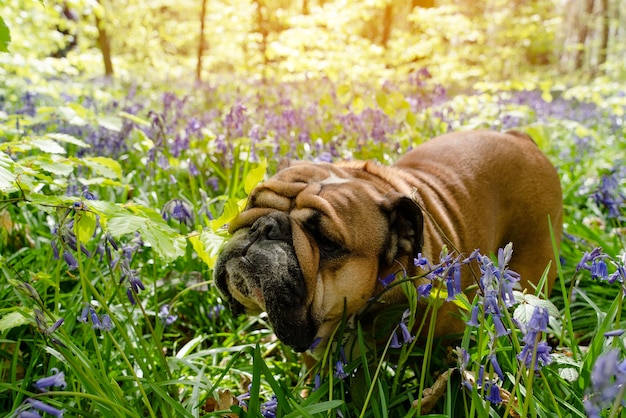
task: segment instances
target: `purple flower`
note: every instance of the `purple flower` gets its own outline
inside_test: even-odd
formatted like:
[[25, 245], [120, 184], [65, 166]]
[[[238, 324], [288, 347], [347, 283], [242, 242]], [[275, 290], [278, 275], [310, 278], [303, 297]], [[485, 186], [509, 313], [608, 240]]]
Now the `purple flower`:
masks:
[[417, 286], [418, 298], [418, 299], [427, 298], [429, 297], [432, 289], [432, 283], [428, 283]]
[[392, 348], [397, 349], [402, 347], [402, 344], [399, 342], [398, 337], [396, 332], [394, 331], [392, 334], [392, 338], [389, 347]]
[[502, 399], [500, 393], [500, 389], [495, 383], [491, 382], [490, 382], [485, 385], [485, 391], [488, 391], [486, 398], [488, 401], [494, 404], [498, 404], [502, 402]]
[[504, 380], [504, 374], [498, 362], [495, 354], [491, 354], [489, 357], [491, 363], [494, 371], [498, 376], [500, 380]]
[[616, 329], [618, 330], [609, 331], [605, 333], [604, 334], [605, 337], [617, 337], [623, 335], [626, 331], [623, 329]]
[[608, 279], [608, 267], [605, 261], [601, 258], [597, 258], [592, 262], [590, 270], [592, 279], [604, 280]]
[[415, 338], [415, 337], [411, 335], [406, 324], [403, 322], [399, 323], [403, 338], [403, 342], [404, 344], [408, 344], [412, 342]]
[[53, 387], [58, 387], [61, 389], [65, 389], [66, 385], [64, 373], [55, 368], [51, 369], [52, 375], [38, 380], [34, 383], [34, 387], [38, 390], [42, 392], [46, 392], [48, 388]]
[[337, 360], [336, 364], [335, 365], [335, 376], [341, 380], [343, 380], [350, 376], [344, 371], [344, 367], [343, 364], [341, 360]]
[[316, 337], [309, 347], [308, 350], [312, 352], [317, 348], [317, 346], [321, 343], [322, 339], [321, 337]]
[[505, 327], [501, 320], [499, 315], [492, 315], [492, 319], [494, 324], [496, 335], [498, 337], [510, 334], [511, 331]]
[[453, 264], [448, 270], [445, 281], [446, 281], [447, 291], [448, 295], [446, 299], [448, 301], [454, 300], [457, 294], [461, 293], [461, 269], [459, 264]]
[[45, 403], [35, 399], [29, 398], [24, 402], [29, 404], [32, 408], [37, 410], [51, 415], [55, 417], [62, 417], [65, 410], [60, 410]]
[[478, 320], [479, 312], [480, 314], [480, 308], [478, 304], [476, 304], [472, 306], [472, 307], [470, 319], [466, 324], [473, 327], [479, 327], [480, 323]]
[[609, 174], [603, 175], [600, 180], [600, 184], [597, 189], [592, 195], [592, 197], [598, 207], [605, 208], [608, 213], [608, 217], [615, 219], [620, 217], [622, 213], [622, 210], [626, 202], [626, 195], [620, 191], [620, 182], [619, 173], [615, 170]]
[[63, 258], [66, 263], [68, 266], [68, 270], [72, 271], [78, 268], [78, 263], [75, 257], [68, 251], [64, 251], [63, 254]]
[[161, 212], [163, 219], [168, 220], [171, 218], [174, 219], [191, 227], [194, 221], [193, 210], [190, 204], [186, 202], [181, 199], [172, 199], [164, 205]]
[[[616, 349], [611, 349], [597, 358], [591, 372], [591, 383], [588, 397], [584, 402], [585, 408], [589, 415], [598, 416], [601, 411], [612, 406], [615, 400], [626, 384], [626, 360], [620, 358], [620, 352]], [[621, 403], [625, 405], [626, 401]]]
[[164, 322], [165, 326], [169, 326], [177, 320], [178, 316], [170, 314], [170, 308], [169, 304], [165, 304], [160, 308], [159, 313], [159, 318]]
[[271, 399], [263, 404], [261, 405], [260, 409], [261, 415], [265, 418], [275, 418], [277, 413], [278, 403], [277, 399], [275, 395], [273, 395]]
[[396, 277], [395, 273], [390, 273], [390, 274], [383, 278], [380, 278], [379, 276], [378, 280], [380, 281], [384, 288], [386, 288], [394, 281]]

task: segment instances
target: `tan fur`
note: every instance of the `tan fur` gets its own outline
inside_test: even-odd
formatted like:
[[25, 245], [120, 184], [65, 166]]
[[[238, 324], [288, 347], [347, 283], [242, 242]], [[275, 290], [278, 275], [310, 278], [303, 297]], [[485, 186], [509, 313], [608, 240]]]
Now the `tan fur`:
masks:
[[[520, 273], [522, 288], [538, 281], [547, 265], [552, 262], [548, 286], [552, 286], [556, 272], [548, 221], [550, 217], [557, 241], [561, 234], [562, 202], [560, 183], [555, 169], [530, 138], [517, 132], [506, 134], [482, 131], [446, 134], [422, 144], [389, 167], [366, 161], [325, 164], [297, 163], [286, 168], [262, 184], [252, 193], [246, 210], [231, 224], [231, 231], [235, 233], [233, 246], [246, 241], [251, 225], [274, 211], [288, 213], [294, 252], [306, 287], [305, 308], [299, 323], [313, 324], [317, 337], [328, 338], [346, 311], [349, 316], [362, 309], [371, 298], [383, 290], [378, 278], [403, 269], [411, 276], [418, 272], [413, 263], [423, 234], [422, 253], [435, 263], [443, 246], [464, 256], [479, 248], [483, 254], [493, 253], [513, 241], [512, 269]], [[453, 303], [445, 303], [439, 312], [436, 331], [437, 335], [449, 335], [462, 332], [464, 326]], [[227, 245], [218, 262], [218, 286], [223, 290], [231, 275], [238, 274], [234, 253]], [[323, 257], [323, 245], [317, 242], [319, 233], [332, 242], [341, 244], [346, 253], [337, 258]], [[258, 288], [230, 294], [244, 306], [254, 305]], [[397, 303], [404, 300], [400, 288], [384, 295], [386, 303]], [[466, 290], [475, 279], [467, 268], [463, 273], [462, 286]], [[290, 318], [273, 318], [277, 324], [286, 321], [288, 331]], [[254, 280], [247, 280], [246, 287], [255, 288]], [[406, 202], [421, 208], [414, 213]], [[310, 230], [312, 219], [316, 222], [317, 231]]]

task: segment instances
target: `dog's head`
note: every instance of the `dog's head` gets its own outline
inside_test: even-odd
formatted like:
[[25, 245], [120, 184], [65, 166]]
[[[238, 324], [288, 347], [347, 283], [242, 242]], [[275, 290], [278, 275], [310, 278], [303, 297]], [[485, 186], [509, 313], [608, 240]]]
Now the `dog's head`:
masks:
[[395, 191], [383, 180], [367, 171], [368, 163], [343, 167], [327, 164], [298, 163], [283, 170], [256, 188], [251, 194], [246, 208], [230, 225], [231, 238], [223, 248], [215, 268], [216, 284], [233, 311], [239, 313], [257, 314], [265, 311], [276, 335], [282, 342], [301, 352], [307, 350], [316, 338], [327, 339], [343, 316], [357, 313], [381, 288], [378, 278], [401, 269], [400, 263], [406, 265], [421, 249], [423, 221], [420, 210], [412, 199]]

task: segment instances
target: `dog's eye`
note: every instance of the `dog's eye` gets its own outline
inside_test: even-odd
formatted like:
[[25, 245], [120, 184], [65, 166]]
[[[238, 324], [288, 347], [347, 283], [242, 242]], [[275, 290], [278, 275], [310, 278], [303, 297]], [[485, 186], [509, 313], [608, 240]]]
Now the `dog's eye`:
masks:
[[317, 241], [318, 247], [320, 251], [322, 258], [336, 258], [340, 256], [345, 253], [345, 249], [338, 243], [324, 236], [319, 236], [316, 241]]

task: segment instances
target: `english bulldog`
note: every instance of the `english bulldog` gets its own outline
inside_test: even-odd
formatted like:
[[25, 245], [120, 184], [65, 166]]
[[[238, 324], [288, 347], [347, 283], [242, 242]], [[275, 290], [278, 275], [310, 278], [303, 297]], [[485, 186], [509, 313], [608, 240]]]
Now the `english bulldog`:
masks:
[[[265, 312], [278, 339], [298, 352], [304, 352], [318, 339], [327, 341], [343, 317], [358, 313], [384, 289], [380, 279], [401, 270], [411, 277], [419, 274], [413, 260], [419, 254], [436, 262], [444, 245], [465, 257], [478, 248], [482, 254], [495, 253], [509, 242], [514, 243], [510, 268], [520, 274], [522, 289], [538, 282], [547, 266], [551, 263], [548, 288], [553, 284], [556, 268], [549, 226], [550, 221], [558, 242], [562, 226], [562, 193], [557, 171], [529, 136], [518, 132], [469, 131], [442, 135], [419, 145], [389, 167], [370, 161], [351, 161], [332, 164], [300, 162], [293, 163], [256, 187], [250, 195], [246, 207], [229, 225], [231, 236], [219, 255], [214, 272], [215, 283], [234, 313], [258, 314]], [[462, 332], [465, 325], [454, 303], [446, 302], [438, 311], [435, 335], [444, 336]], [[399, 285], [383, 294], [385, 305], [405, 302], [404, 293]], [[474, 276], [467, 269], [462, 272], [462, 286], [472, 299]]]

